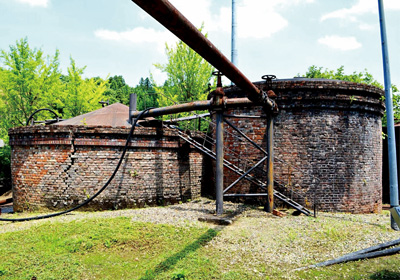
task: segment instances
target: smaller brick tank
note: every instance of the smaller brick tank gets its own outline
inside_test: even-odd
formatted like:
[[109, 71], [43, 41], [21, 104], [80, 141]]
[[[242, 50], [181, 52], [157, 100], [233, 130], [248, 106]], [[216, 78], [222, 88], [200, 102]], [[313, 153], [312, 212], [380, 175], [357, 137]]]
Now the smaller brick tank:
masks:
[[[113, 172], [118, 161], [130, 129], [129, 127], [120, 127], [88, 125], [52, 125], [50, 126], [34, 126], [14, 128], [9, 131], [10, 141], [12, 148], [12, 178], [14, 198], [14, 211], [42, 208], [68, 208], [76, 205], [92, 195], [103, 186]], [[129, 207], [142, 207], [146, 205], [161, 205], [198, 198], [200, 194], [203, 158], [201, 154], [191, 149], [188, 144], [182, 142], [176, 134], [171, 130], [159, 128], [137, 127], [125, 158], [115, 178], [109, 186], [102, 194], [89, 204], [90, 209], [113, 209]]]
[[[385, 109], [382, 100], [383, 90], [372, 86], [340, 81], [316, 79], [302, 79], [275, 80], [268, 85], [263, 82], [255, 83], [258, 87], [267, 90], [272, 89], [277, 95], [276, 101], [279, 107], [279, 112], [274, 121], [275, 178], [278, 183], [275, 188], [307, 206], [312, 206], [315, 198], [320, 210], [359, 213], [381, 212], [382, 202], [382, 136], [381, 118]], [[261, 146], [266, 147], [266, 115], [261, 106], [226, 110], [227, 115], [248, 115], [249, 118], [230, 118], [231, 122]], [[255, 163], [264, 156], [255, 149], [238, 145], [233, 138], [228, 135], [224, 145], [234, 150], [244, 159], [249, 159]], [[232, 190], [237, 193], [252, 193], [261, 191], [246, 181]], [[225, 90], [227, 97], [245, 97], [244, 93], [234, 87]], [[237, 176], [225, 170], [225, 187], [229, 185]], [[263, 118], [251, 118], [259, 115]], [[233, 131], [225, 126], [228, 132]]]

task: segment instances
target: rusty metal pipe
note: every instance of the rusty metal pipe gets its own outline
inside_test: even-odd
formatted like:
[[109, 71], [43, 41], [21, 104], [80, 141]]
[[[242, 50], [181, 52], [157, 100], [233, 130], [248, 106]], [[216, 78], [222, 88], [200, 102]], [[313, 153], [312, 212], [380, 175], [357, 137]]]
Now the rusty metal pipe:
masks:
[[155, 19], [179, 38], [217, 69], [221, 72], [240, 88], [247, 93], [249, 99], [254, 102], [263, 104], [267, 107], [272, 109], [275, 105], [273, 101], [269, 99], [266, 93], [260, 90], [234, 65], [186, 18], [167, 0], [131, 0], [135, 3]]
[[[219, 106], [214, 105], [211, 100], [197, 101], [192, 102], [188, 103], [180, 104], [164, 107], [151, 109], [142, 115], [144, 118], [149, 117], [153, 117], [157, 116], [173, 114], [183, 112], [188, 112], [196, 110], [206, 110], [224, 107], [227, 108], [232, 107], [247, 106], [253, 104], [248, 98], [234, 98], [230, 99], [227, 99], [223, 105]], [[132, 113], [132, 117], [135, 118], [142, 112], [137, 111]]]
[[274, 150], [273, 152], [274, 144], [274, 129], [273, 118], [272, 114], [270, 114], [267, 119], [267, 154], [268, 159], [267, 174], [267, 185], [268, 199], [266, 207], [266, 211], [270, 213], [272, 213], [274, 208], [274, 167], [273, 169], [274, 163], [273, 165], [274, 159]]
[[215, 174], [216, 202], [216, 215], [223, 215], [223, 194], [224, 172], [224, 137], [223, 110], [216, 110], [216, 126], [215, 130], [216, 136], [216, 166], [215, 170], [216, 176]]

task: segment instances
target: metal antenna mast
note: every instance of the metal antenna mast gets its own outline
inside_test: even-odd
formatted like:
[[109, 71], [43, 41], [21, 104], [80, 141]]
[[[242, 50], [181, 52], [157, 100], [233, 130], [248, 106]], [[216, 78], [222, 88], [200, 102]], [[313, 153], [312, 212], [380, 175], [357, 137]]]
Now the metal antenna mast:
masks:
[[237, 57], [236, 38], [237, 28], [236, 9], [236, 0], [232, 0], [232, 20], [231, 39], [231, 61], [236, 67], [237, 65]]
[[[393, 107], [392, 96], [391, 83], [389, 61], [386, 32], [386, 28], [384, 11], [383, 0], [378, 0], [379, 14], [381, 35], [382, 49], [383, 62], [384, 74], [385, 96], [387, 119], [388, 143], [389, 172], [390, 192], [390, 202], [391, 208], [398, 207], [399, 205], [398, 182], [397, 171], [396, 148], [395, 136]], [[395, 230], [399, 230], [398, 226], [395, 222], [391, 214], [391, 227]]]

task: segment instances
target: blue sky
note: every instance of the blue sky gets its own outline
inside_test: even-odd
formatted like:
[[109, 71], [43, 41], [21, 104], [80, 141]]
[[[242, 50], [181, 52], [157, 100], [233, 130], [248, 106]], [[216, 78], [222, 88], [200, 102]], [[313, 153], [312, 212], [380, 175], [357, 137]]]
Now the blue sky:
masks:
[[[383, 82], [382, 61], [377, 0], [237, 0], [238, 6], [238, 67], [251, 81], [259, 81], [263, 74], [275, 74], [279, 78], [291, 78], [306, 71], [309, 66], [314, 65], [335, 69], [344, 64], [346, 74], [367, 69], [378, 81]], [[99, 76], [105, 78], [109, 75], [122, 75], [128, 84], [135, 86], [141, 77], [148, 77], [151, 71], [159, 84], [163, 82], [165, 75], [154, 68], [153, 63], [166, 63], [165, 43], [172, 44], [178, 39], [129, 0], [0, 0], [0, 49], [6, 50], [18, 40], [27, 37], [31, 47], [41, 48], [46, 54], [53, 55], [56, 49], [60, 50], [61, 70], [66, 73], [71, 56], [80, 67], [86, 66], [85, 77]], [[203, 21], [210, 40], [230, 59], [231, 0], [170, 0], [194, 25], [200, 26]], [[388, 38], [392, 82], [400, 87], [400, 0], [384, 0]]]

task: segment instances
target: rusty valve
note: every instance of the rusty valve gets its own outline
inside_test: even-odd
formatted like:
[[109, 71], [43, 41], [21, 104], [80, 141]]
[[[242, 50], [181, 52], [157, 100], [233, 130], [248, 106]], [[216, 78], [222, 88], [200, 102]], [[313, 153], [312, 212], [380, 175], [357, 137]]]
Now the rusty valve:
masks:
[[[272, 86], [272, 80], [275, 80], [276, 78], [276, 76], [274, 75], [262, 75], [264, 76], [260, 77], [266, 81], [267, 92], [267, 96], [270, 98], [275, 98], [278, 96], [270, 89]], [[276, 104], [275, 105], [276, 107]]]
[[221, 71], [214, 71], [212, 74], [215, 76], [217, 76], [217, 88], [211, 93], [212, 95], [212, 101], [213, 105], [217, 106], [224, 105], [226, 99], [224, 91], [222, 87], [222, 77], [223, 75]]

